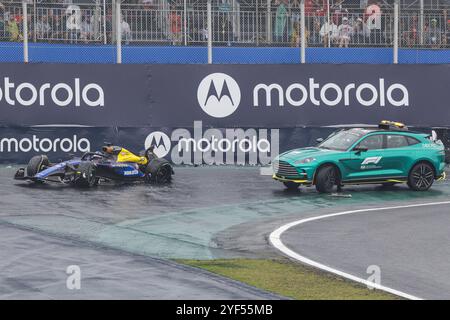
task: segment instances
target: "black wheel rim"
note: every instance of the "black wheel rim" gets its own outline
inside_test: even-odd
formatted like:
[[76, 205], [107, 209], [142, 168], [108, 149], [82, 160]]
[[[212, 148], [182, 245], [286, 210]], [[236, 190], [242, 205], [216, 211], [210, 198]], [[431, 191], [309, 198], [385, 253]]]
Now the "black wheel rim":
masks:
[[429, 188], [432, 184], [434, 180], [434, 173], [432, 169], [427, 165], [425, 164], [421, 164], [416, 168], [412, 174], [412, 181], [415, 187], [419, 189], [425, 189]]
[[96, 182], [95, 171], [93, 168], [90, 173], [89, 180], [89, 184], [93, 186], [95, 183]]
[[169, 166], [162, 166], [158, 171], [156, 175], [156, 182], [160, 183], [164, 183], [168, 181], [170, 176], [170, 171]]
[[326, 181], [327, 181], [326, 184], [327, 188], [332, 188], [336, 183], [336, 174], [334, 170], [329, 170], [328, 174], [327, 172]]

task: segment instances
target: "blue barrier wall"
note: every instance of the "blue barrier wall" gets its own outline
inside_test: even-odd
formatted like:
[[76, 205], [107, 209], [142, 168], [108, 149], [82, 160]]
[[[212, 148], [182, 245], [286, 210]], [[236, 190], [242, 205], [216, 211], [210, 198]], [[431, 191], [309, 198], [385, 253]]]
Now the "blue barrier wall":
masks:
[[[116, 46], [104, 45], [78, 45], [62, 44], [30, 43], [29, 48], [29, 62], [78, 63], [114, 63], [116, 59]], [[213, 49], [213, 63], [222, 64], [232, 63], [265, 64], [298, 63], [300, 59], [300, 49], [287, 47], [217, 47]], [[207, 47], [137, 46], [123, 46], [122, 55], [124, 63], [207, 63]], [[338, 64], [347, 63], [391, 64], [393, 60], [393, 50], [389, 48], [306, 48], [307, 63], [333, 63]], [[450, 63], [450, 49], [438, 50], [414, 49], [400, 49], [399, 54], [399, 62], [407, 64], [423, 63], [430, 64], [445, 64]], [[23, 62], [23, 47], [21, 43], [14, 43], [2, 42], [0, 46], [0, 62]]]

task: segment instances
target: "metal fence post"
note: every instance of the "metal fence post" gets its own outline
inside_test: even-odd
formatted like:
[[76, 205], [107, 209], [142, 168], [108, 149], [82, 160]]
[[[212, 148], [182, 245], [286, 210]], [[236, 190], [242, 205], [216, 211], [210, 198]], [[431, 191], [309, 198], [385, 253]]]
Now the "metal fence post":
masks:
[[122, 41], [121, 22], [121, 1], [117, 0], [116, 5], [116, 29], [117, 49], [117, 64], [121, 64], [122, 62]]
[[394, 35], [393, 54], [393, 62], [394, 64], [398, 64], [399, 44], [399, 0], [395, 0], [394, 7]]
[[33, 0], [33, 28], [34, 32], [33, 33], [33, 42], [37, 42], [37, 37], [36, 33], [37, 27], [37, 13], [36, 0]]
[[114, 44], [116, 41], [117, 40], [116, 36], [116, 26], [117, 14], [116, 10], [117, 6], [117, 2], [121, 0], [111, 0], [111, 15], [112, 13], [111, 20], [111, 44]]
[[267, 41], [269, 43], [273, 42], [272, 41], [272, 23], [271, 4], [271, 0], [267, 0], [267, 9], [266, 16], [267, 14], [266, 23]]
[[424, 19], [424, 0], [420, 0], [420, 19], [419, 19], [420, 45], [423, 45], [424, 43], [424, 31], [425, 26]]
[[212, 29], [212, 11], [211, 0], [208, 0], [207, 5], [207, 18], [208, 38], [208, 64], [212, 64], [212, 34], [213, 36]]
[[[330, 0], [327, 0], [327, 21], [325, 25], [325, 27], [326, 25], [325, 32], [327, 35], [327, 45], [329, 49], [331, 46], [331, 39], [328, 28], [329, 28], [331, 20], [331, 17]], [[330, 31], [333, 33], [333, 30]]]
[[183, 11], [184, 9], [183, 20], [184, 38], [184, 45], [187, 46], [187, 0], [184, 0], [184, 5]]
[[28, 49], [28, 21], [27, 4], [26, 0], [23, 0], [22, 4], [23, 16], [23, 50], [24, 62], [27, 63], [29, 62]]
[[305, 13], [305, 0], [301, 0], [300, 6], [301, 14], [301, 35], [300, 33], [301, 41], [301, 63], [304, 64], [306, 63], [306, 55], [305, 57], [306, 51], [306, 32]]
[[107, 42], [107, 37], [106, 20], [106, 14], [107, 16], [106, 7], [106, 0], [103, 0], [103, 13], [102, 17], [103, 23], [103, 31], [104, 43], [106, 46]]

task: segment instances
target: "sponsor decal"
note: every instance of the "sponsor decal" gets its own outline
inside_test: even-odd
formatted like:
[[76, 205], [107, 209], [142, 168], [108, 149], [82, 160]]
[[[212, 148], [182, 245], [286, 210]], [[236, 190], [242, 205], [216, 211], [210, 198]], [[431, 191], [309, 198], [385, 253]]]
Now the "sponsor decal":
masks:
[[162, 158], [164, 157], [170, 152], [171, 148], [171, 142], [170, 138], [163, 132], [157, 131], [148, 135], [145, 141], [145, 149], [147, 149], [152, 146], [154, 146], [154, 150], [153, 151], [158, 157]]
[[[308, 83], [292, 83], [286, 87], [278, 83], [258, 83], [253, 88], [252, 99], [252, 105], [256, 108], [277, 106], [282, 107], [286, 106], [297, 107], [306, 105], [319, 106], [348, 106], [357, 104], [368, 107], [375, 106], [386, 107], [384, 106], [405, 107], [410, 105], [408, 88], [400, 83], [389, 83], [383, 78], [379, 78], [377, 83], [350, 83], [345, 85], [334, 83], [321, 83], [310, 77]], [[197, 94], [198, 103], [205, 113], [216, 118], [224, 118], [229, 116], [237, 110], [241, 100], [241, 91], [237, 81], [225, 73], [214, 73], [203, 78], [198, 87]]]
[[205, 77], [200, 83], [197, 92], [197, 99], [199, 104], [203, 111], [212, 117], [219, 118], [224, 118], [234, 113], [240, 104], [241, 96], [241, 92], [239, 86], [235, 80], [227, 74], [221, 73], [214, 73]]
[[443, 145], [442, 141], [439, 140], [439, 142], [433, 143], [426, 143], [422, 144], [423, 149], [424, 148], [433, 149], [440, 149], [444, 146]]
[[79, 152], [89, 152], [91, 148], [90, 141], [85, 138], [80, 138], [76, 135], [74, 135], [70, 138], [55, 138], [57, 139], [41, 138], [35, 135], [34, 135], [29, 138], [23, 138], [19, 139], [15, 138], [5, 138], [7, 137], [0, 138], [0, 152], [13, 152], [17, 153], [20, 152], [24, 153], [33, 152], [40, 153], [59, 152], [63, 152], [67, 153], [72, 152], [74, 153]]
[[362, 163], [362, 165], [377, 164], [381, 161], [382, 157], [368, 157], [367, 159], [366, 157]]
[[130, 171], [124, 171], [124, 176], [128, 176], [137, 175], [139, 174], [139, 171], [137, 170], [134, 170]]
[[146, 138], [145, 147], [147, 148], [151, 145], [150, 141], [160, 141], [159, 146], [165, 145], [164, 152], [170, 153], [171, 161], [175, 164], [198, 165], [204, 164], [213, 165], [243, 165], [247, 164], [254, 165], [267, 165], [279, 154], [279, 129], [229, 128], [222, 129], [210, 128], [206, 130], [203, 129], [202, 121], [194, 121], [193, 133], [189, 130], [184, 128], [180, 128], [173, 130], [170, 137], [164, 133], [160, 132], [153, 132]]
[[380, 157], [371, 157], [365, 158], [363, 162], [361, 164], [361, 170], [375, 169], [379, 169], [383, 167], [377, 166], [377, 165], [382, 159], [381, 155]]
[[103, 107], [105, 104], [104, 92], [101, 86], [95, 83], [82, 84], [79, 78], [75, 78], [72, 84], [64, 83], [43, 83], [38, 87], [31, 83], [26, 82], [20, 83], [15, 83], [8, 77], [4, 77], [2, 83], [0, 80], [0, 102], [2, 105], [19, 106], [43, 106], [54, 105], [62, 107], [72, 106], [77, 107], [83, 106], [94, 107]]
[[258, 83], [253, 90], [253, 107], [265, 106], [269, 107], [273, 105], [278, 106], [291, 106], [298, 107], [307, 104], [311, 104], [315, 106], [336, 106], [342, 104], [349, 107], [354, 99], [362, 106], [409, 106], [409, 93], [407, 88], [403, 84], [395, 83], [387, 86], [384, 78], [380, 78], [378, 84], [364, 83], [361, 84], [351, 83], [343, 87], [335, 83], [329, 83], [321, 84], [311, 77], [308, 84], [294, 83], [285, 88], [281, 85], [276, 83], [268, 84]]

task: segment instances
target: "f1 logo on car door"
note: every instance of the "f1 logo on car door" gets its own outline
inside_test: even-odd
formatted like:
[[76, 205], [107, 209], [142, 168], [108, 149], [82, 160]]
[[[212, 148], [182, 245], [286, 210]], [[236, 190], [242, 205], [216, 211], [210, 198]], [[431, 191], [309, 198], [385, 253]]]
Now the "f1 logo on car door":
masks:
[[361, 169], [363, 170], [367, 168], [373, 168], [373, 166], [375, 166], [379, 164], [383, 157], [379, 156], [377, 157], [369, 157], [365, 158], [363, 162], [361, 164]]
[[[353, 180], [372, 179], [383, 175], [383, 153], [384, 137], [380, 134], [374, 134], [376, 135], [371, 135], [363, 139], [356, 147], [355, 151], [352, 152], [351, 160], [346, 162], [346, 166], [348, 170], [348, 174], [347, 179]], [[357, 151], [361, 149], [366, 151]]]

